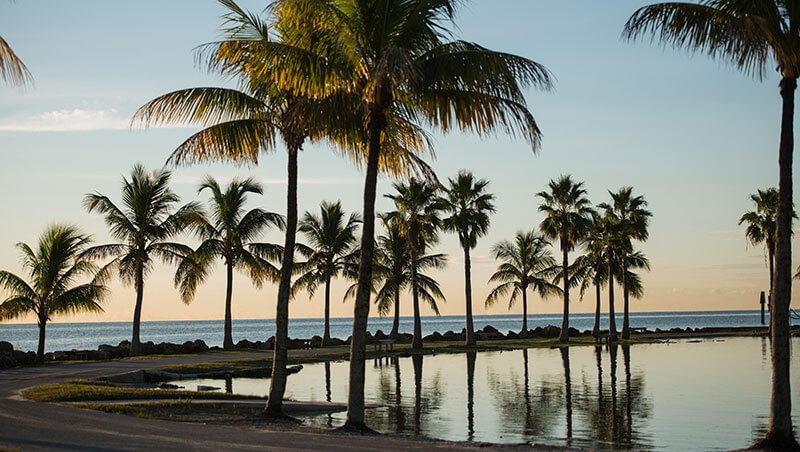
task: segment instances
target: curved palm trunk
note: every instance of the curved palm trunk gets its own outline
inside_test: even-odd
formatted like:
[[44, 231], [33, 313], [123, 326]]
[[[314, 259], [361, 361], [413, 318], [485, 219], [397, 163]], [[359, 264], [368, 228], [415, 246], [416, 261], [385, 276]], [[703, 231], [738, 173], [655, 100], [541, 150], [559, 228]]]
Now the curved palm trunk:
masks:
[[413, 330], [412, 349], [418, 350], [423, 348], [420, 313], [419, 308], [418, 280], [417, 275], [417, 253], [412, 246], [411, 255], [412, 289], [413, 301]]
[[[562, 269], [563, 274], [562, 274], [564, 285], [563, 291], [564, 301], [562, 325], [559, 340], [562, 342], [569, 342], [569, 319], [568, 321], [569, 313], [569, 289], [568, 266], [568, 252], [564, 246], [562, 245], [563, 254]], [[562, 244], [564, 243], [562, 239]]]
[[629, 320], [629, 292], [627, 282], [627, 264], [623, 256], [622, 263], [622, 279], [624, 306], [623, 320], [623, 324], [621, 334], [622, 339], [630, 339]]
[[595, 312], [594, 323], [592, 331], [592, 336], [595, 337], [599, 336], [600, 326], [601, 302], [600, 284], [595, 282], [596, 296], [596, 303]]
[[233, 278], [233, 267], [232, 263], [227, 263], [227, 282], [226, 293], [225, 310], [224, 333], [223, 348], [228, 349], [234, 348], [234, 343], [232, 337], [232, 312], [231, 308], [232, 300]]
[[364, 416], [364, 395], [367, 321], [369, 316], [373, 261], [375, 221], [375, 204], [381, 135], [386, 123], [384, 118], [380, 118], [373, 113], [370, 118], [369, 127], [369, 150], [365, 182], [362, 221], [361, 256], [357, 289], [354, 311], [353, 327], [351, 343], [347, 418], [343, 429], [364, 431], [366, 427]]
[[794, 99], [797, 82], [796, 78], [784, 77], [780, 85], [783, 103], [779, 159], [779, 206], [777, 220], [776, 264], [770, 314], [771, 332], [772, 383], [770, 410], [770, 419], [768, 431], [762, 444], [778, 448], [798, 447], [793, 435], [791, 413], [790, 364], [789, 314], [791, 291], [791, 247], [793, 200], [792, 178]]
[[39, 337], [36, 358], [35, 358], [37, 363], [42, 363], [44, 360], [45, 347], [46, 325], [46, 317], [40, 315], [38, 321], [39, 333]]
[[527, 287], [524, 287], [522, 291], [522, 304], [523, 308], [522, 321], [522, 328], [521, 333], [527, 334], [528, 329], [527, 322]]
[[288, 154], [287, 215], [286, 232], [276, 311], [276, 327], [272, 375], [269, 395], [265, 414], [269, 416], [282, 416], [282, 400], [285, 392], [287, 375], [288, 335], [288, 325], [290, 289], [297, 224], [297, 165], [299, 146], [289, 147]]
[[617, 333], [615, 319], [614, 296], [614, 289], [613, 266], [613, 261], [611, 256], [608, 257], [609, 295], [609, 339], [613, 341], [617, 340]]
[[471, 264], [469, 247], [464, 247], [465, 265], [465, 289], [466, 311], [466, 345], [471, 346], [476, 344], [476, 340], [474, 331], [472, 309], [471, 269]]
[[136, 302], [134, 312], [132, 331], [132, 337], [130, 347], [130, 356], [137, 356], [141, 354], [140, 329], [141, 314], [143, 298], [143, 264], [137, 264], [135, 282], [137, 295], [136, 296]]
[[394, 296], [394, 317], [391, 331], [390, 336], [391, 339], [396, 340], [399, 334], [400, 309], [400, 302], [399, 287]]
[[330, 290], [331, 278], [330, 276], [326, 278], [325, 287], [325, 301], [324, 324], [324, 331], [322, 343], [323, 346], [327, 346], [330, 345], [331, 338], [330, 335]]

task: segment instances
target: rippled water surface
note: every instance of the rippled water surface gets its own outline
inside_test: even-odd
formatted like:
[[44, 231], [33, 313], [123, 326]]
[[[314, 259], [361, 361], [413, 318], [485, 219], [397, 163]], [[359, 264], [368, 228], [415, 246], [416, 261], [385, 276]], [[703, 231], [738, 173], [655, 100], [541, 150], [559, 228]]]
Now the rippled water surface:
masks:
[[[581, 346], [558, 349], [538, 349], [406, 357], [367, 361], [366, 403], [384, 405], [367, 411], [367, 424], [381, 432], [418, 434], [434, 438], [509, 443], [531, 442], [597, 448], [627, 448], [665, 450], [726, 450], [748, 446], [762, 433], [768, 421], [770, 381], [769, 342], [763, 338], [727, 338], [625, 346]], [[290, 376], [286, 397], [298, 400], [346, 402], [348, 362], [306, 364], [300, 373]], [[227, 389], [240, 394], [264, 395], [267, 391], [268, 379], [234, 379]], [[322, 427], [337, 427], [344, 423], [345, 413], [304, 418], [307, 424]], [[793, 379], [792, 396], [795, 429], [799, 425], [800, 383]], [[800, 339], [793, 339], [792, 375], [800, 375]], [[191, 389], [201, 384], [225, 387], [224, 381], [201, 380], [179, 383]]]

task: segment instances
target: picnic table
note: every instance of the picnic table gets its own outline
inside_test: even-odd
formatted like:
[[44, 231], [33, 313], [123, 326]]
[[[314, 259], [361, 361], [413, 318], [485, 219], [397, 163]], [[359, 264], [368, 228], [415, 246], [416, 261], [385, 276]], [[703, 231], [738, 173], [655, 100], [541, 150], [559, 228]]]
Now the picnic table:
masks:
[[392, 339], [386, 339], [382, 340], [378, 340], [374, 342], [374, 350], [379, 351], [383, 350], [388, 351], [393, 350], [393, 345], [395, 344], [396, 340]]

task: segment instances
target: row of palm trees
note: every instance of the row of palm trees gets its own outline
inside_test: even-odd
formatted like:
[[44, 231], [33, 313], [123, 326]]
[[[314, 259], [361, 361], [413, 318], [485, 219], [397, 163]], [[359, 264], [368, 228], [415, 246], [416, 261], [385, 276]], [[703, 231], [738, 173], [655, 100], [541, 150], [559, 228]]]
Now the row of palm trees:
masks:
[[[457, 128], [486, 136], [500, 131], [524, 137], [536, 151], [541, 133], [526, 105], [522, 90], [529, 86], [550, 89], [551, 76], [545, 67], [525, 58], [489, 50], [474, 43], [452, 40], [446, 26], [454, 17], [460, 3], [453, 0], [426, 2], [410, 0], [277, 0], [270, 5], [266, 19], [247, 13], [231, 0], [219, 0], [227, 9], [224, 39], [201, 47], [200, 54], [210, 70], [238, 81], [240, 89], [200, 88], [170, 93], [145, 105], [135, 116], [146, 124], [197, 122], [207, 128], [183, 142], [173, 155], [173, 162], [209, 161], [257, 162], [260, 151], [273, 148], [278, 137], [285, 143], [289, 155], [286, 233], [278, 300], [275, 363], [267, 413], [279, 416], [285, 384], [286, 345], [290, 283], [297, 216], [297, 156], [306, 140], [326, 141], [366, 169], [361, 252], [355, 300], [347, 429], [364, 430], [364, 362], [373, 266], [376, 184], [379, 171], [394, 175], [428, 170], [418, 155], [432, 149], [422, 123], [447, 131]], [[773, 380], [770, 426], [762, 447], [798, 447], [792, 434], [789, 368], [789, 315], [791, 280], [792, 175], [794, 98], [800, 71], [800, 12], [793, 1], [702, 0], [698, 3], [660, 3], [638, 9], [626, 23], [623, 35], [630, 40], [645, 36], [729, 62], [746, 73], [762, 77], [770, 67], [776, 67], [781, 76], [780, 93], [783, 101], [779, 155], [779, 200], [775, 239], [776, 268], [773, 287], [772, 338]], [[552, 210], [563, 215], [548, 228], [549, 235], [558, 236], [563, 254], [565, 314], [568, 310], [569, 286], [567, 256], [577, 240], [567, 232], [568, 219], [584, 222], [580, 204], [566, 208], [554, 202]], [[14, 81], [23, 65], [6, 53], [0, 53], [3, 79]]]

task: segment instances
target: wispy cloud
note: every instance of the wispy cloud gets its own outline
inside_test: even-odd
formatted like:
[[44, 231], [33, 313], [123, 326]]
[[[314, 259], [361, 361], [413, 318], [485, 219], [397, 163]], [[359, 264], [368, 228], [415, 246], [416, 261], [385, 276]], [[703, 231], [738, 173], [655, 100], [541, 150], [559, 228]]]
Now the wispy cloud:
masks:
[[[94, 110], [75, 108], [49, 111], [33, 116], [9, 118], [0, 118], [0, 131], [13, 132], [62, 132], [108, 130], [126, 130], [130, 128], [130, 118], [119, 113], [118, 109]], [[195, 126], [185, 125], [167, 126], [173, 128], [190, 128]]]

